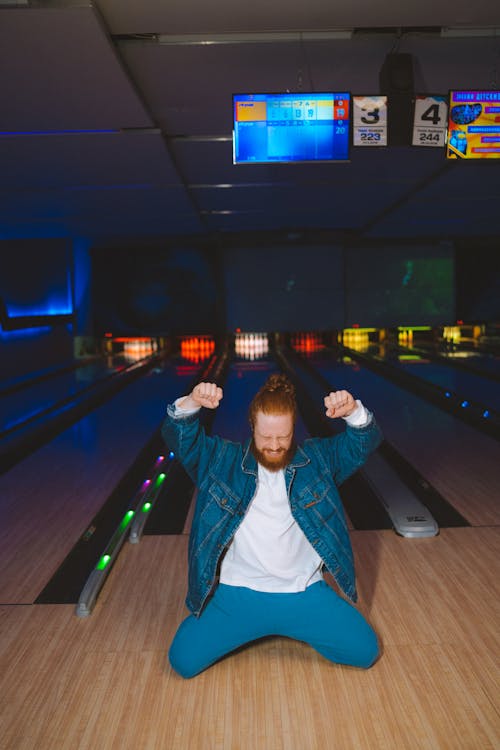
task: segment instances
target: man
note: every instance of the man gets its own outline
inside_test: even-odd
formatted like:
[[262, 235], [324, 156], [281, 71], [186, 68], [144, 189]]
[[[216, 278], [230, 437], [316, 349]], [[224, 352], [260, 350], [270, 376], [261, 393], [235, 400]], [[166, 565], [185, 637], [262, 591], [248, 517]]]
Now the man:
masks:
[[337, 486], [357, 470], [382, 439], [372, 414], [346, 390], [332, 392], [323, 399], [328, 418], [344, 418], [347, 429], [335, 437], [307, 439], [299, 448], [293, 440], [297, 409], [293, 384], [284, 375], [272, 374], [254, 398], [248, 411], [253, 436], [243, 445], [206, 434], [197, 417], [201, 407], [216, 409], [224, 394], [215, 383], [199, 383], [190, 394], [169, 405], [162, 431], [165, 440], [197, 485], [198, 492], [189, 543], [189, 568], [187, 605], [192, 614], [180, 625], [169, 651], [170, 664], [182, 677], [192, 677], [225, 655], [248, 642], [269, 635], [282, 635], [306, 642], [330, 661], [366, 668], [372, 665], [378, 656], [377, 638], [372, 628], [354, 606], [332, 589], [323, 579], [323, 568], [331, 572], [344, 596], [356, 601], [354, 565], [348, 530]]

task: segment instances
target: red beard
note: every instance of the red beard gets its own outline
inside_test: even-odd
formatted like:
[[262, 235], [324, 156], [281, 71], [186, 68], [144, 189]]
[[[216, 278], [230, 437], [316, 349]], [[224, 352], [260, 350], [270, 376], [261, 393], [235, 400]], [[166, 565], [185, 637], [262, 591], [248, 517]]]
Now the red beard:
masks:
[[275, 472], [285, 468], [290, 462], [295, 452], [295, 445], [293, 444], [287, 449], [280, 449], [271, 453], [257, 449], [253, 440], [252, 439], [251, 447], [251, 451], [256, 460], [260, 464], [266, 469]]

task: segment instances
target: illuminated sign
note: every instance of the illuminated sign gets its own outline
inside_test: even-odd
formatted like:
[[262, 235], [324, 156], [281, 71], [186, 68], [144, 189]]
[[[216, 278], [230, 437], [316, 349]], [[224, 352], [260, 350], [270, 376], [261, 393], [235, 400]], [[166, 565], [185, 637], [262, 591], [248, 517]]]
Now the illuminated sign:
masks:
[[447, 158], [456, 159], [500, 158], [500, 91], [480, 91], [469, 90], [465, 91], [450, 91], [447, 140]]

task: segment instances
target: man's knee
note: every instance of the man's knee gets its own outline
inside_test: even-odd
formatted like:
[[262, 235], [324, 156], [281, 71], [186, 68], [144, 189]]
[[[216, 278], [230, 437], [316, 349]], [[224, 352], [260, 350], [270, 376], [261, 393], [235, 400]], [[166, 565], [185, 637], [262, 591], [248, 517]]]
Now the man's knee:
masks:
[[173, 670], [183, 678], [188, 679], [197, 675], [202, 669], [195, 662], [189, 650], [183, 647], [174, 639], [169, 650], [168, 655], [169, 662]]
[[374, 665], [380, 654], [378, 639], [374, 630], [364, 618], [356, 617], [356, 627], [351, 627], [350, 632], [336, 632], [326, 646], [325, 642], [318, 647], [314, 642], [310, 642], [324, 657], [336, 663], [367, 669]]
[[190, 636], [193, 616], [189, 616], [179, 626], [168, 651], [168, 657], [171, 667], [181, 676], [187, 679], [196, 675], [201, 669], [196, 662], [196, 656], [197, 650], [193, 641], [192, 632]]

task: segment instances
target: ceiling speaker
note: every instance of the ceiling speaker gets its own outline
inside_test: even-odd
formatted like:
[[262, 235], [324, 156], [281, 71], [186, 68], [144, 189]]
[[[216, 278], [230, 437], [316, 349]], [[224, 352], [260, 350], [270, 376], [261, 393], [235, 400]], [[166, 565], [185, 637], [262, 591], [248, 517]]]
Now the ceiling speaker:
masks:
[[387, 54], [379, 74], [380, 93], [388, 96], [388, 139], [389, 145], [410, 145], [411, 139], [414, 98], [414, 63], [412, 54], [402, 53]]

